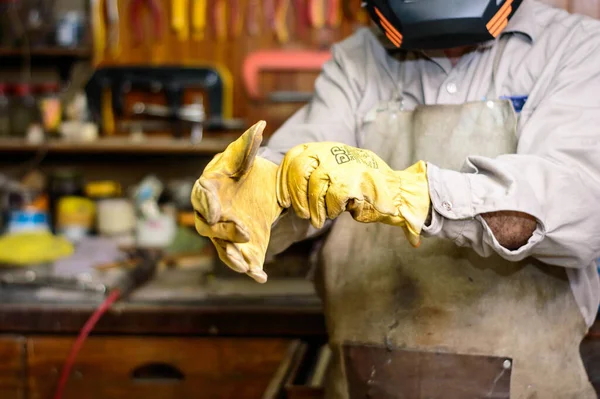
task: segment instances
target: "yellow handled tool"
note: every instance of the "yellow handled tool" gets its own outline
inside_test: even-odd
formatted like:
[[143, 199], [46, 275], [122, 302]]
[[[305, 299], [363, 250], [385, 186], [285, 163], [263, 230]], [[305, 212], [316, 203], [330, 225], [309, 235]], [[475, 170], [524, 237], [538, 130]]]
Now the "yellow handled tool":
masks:
[[108, 45], [112, 57], [115, 58], [119, 55], [120, 51], [120, 46], [119, 15], [118, 4], [117, 0], [106, 0], [106, 13], [108, 20]]
[[326, 20], [325, 14], [326, 12], [325, 7], [324, 0], [309, 0], [309, 17], [313, 28], [320, 29], [324, 27]]
[[277, 8], [275, 14], [275, 30], [277, 38], [280, 43], [285, 43], [289, 41], [289, 33], [287, 25], [287, 17], [290, 4], [290, 0], [279, 0]]
[[187, 40], [189, 35], [189, 31], [187, 23], [188, 0], [172, 0], [172, 26], [177, 36], [178, 40], [183, 41]]
[[207, 4], [207, 0], [192, 0], [192, 24], [193, 36], [194, 40], [203, 40], [205, 36]]
[[102, 60], [106, 47], [106, 26], [104, 16], [103, 7], [102, 7], [104, 0], [92, 0], [91, 7], [92, 5], [91, 13], [92, 25], [94, 48], [94, 64], [97, 65]]

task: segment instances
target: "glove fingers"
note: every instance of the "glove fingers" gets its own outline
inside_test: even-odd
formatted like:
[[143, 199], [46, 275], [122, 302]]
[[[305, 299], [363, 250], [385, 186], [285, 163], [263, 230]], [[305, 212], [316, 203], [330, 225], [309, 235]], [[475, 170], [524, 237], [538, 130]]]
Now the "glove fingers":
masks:
[[245, 273], [250, 269], [244, 257], [240, 251], [235, 244], [216, 238], [211, 238], [216, 249], [220, 259], [229, 267], [233, 270], [239, 273]]
[[202, 217], [207, 224], [211, 225], [217, 222], [221, 213], [221, 205], [217, 195], [215, 193], [212, 184], [208, 181], [204, 181], [204, 183], [201, 178], [195, 182], [190, 199], [194, 210]]
[[267, 274], [263, 271], [263, 267], [264, 263], [265, 253], [260, 253], [260, 250], [256, 246], [250, 245], [239, 245], [240, 250], [246, 262], [250, 269], [245, 273], [259, 283], [265, 283], [267, 280]]
[[244, 243], [249, 242], [250, 236], [247, 228], [238, 221], [226, 221], [220, 222], [211, 226], [206, 223], [198, 212], [195, 212], [195, 227], [198, 234], [205, 237], [209, 237], [235, 243]]
[[290, 165], [293, 163], [297, 156], [301, 154], [305, 149], [305, 145], [298, 145], [288, 151], [277, 171], [277, 200], [280, 206], [284, 208], [289, 208], [292, 203], [288, 181]]
[[253, 246], [246, 245], [242, 245], [241, 249], [247, 264], [249, 265], [249, 270], [245, 273], [254, 279], [258, 283], [263, 284], [267, 282], [267, 274], [263, 270], [263, 265], [265, 261], [265, 254], [259, 254], [257, 248]]
[[349, 197], [347, 188], [344, 188], [338, 185], [333, 189], [328, 190], [325, 197], [325, 201], [327, 214], [327, 217], [332, 220], [336, 218], [342, 213], [347, 210], [347, 205]]
[[309, 194], [308, 189], [310, 177], [319, 164], [319, 160], [312, 157], [298, 156], [290, 165], [287, 173], [288, 179], [288, 187], [292, 206], [299, 217], [305, 219], [310, 219], [310, 214], [308, 196]]
[[308, 183], [308, 204], [311, 222], [314, 227], [319, 229], [323, 227], [327, 216], [326, 196], [330, 185], [330, 179], [327, 173], [321, 168], [316, 168], [310, 176]]

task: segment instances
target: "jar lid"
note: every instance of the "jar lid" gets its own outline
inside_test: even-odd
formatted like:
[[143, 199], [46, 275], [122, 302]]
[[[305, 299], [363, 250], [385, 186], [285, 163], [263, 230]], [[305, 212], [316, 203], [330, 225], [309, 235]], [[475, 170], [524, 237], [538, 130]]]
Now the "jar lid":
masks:
[[90, 182], [86, 185], [85, 190], [87, 196], [91, 198], [103, 198], [119, 196], [121, 195], [121, 186], [119, 182], [108, 180], [103, 181], [98, 181]]

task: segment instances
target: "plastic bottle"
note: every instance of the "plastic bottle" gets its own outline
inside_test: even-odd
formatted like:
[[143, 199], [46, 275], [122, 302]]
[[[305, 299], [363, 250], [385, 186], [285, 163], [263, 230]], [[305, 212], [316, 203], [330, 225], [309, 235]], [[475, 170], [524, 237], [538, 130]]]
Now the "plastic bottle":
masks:
[[48, 82], [40, 85], [39, 108], [42, 120], [42, 124], [45, 132], [54, 135], [58, 134], [59, 127], [62, 120], [62, 108], [60, 99], [58, 95], [59, 85], [53, 82]]

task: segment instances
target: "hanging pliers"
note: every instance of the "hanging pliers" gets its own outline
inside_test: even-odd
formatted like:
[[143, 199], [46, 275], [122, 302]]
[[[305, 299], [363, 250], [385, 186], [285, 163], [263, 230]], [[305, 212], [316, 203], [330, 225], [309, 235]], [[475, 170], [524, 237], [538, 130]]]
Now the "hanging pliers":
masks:
[[133, 31], [134, 39], [134, 43], [138, 45], [144, 42], [144, 31], [142, 23], [142, 16], [145, 7], [150, 12], [152, 21], [152, 33], [155, 40], [159, 40], [162, 37], [163, 21], [162, 11], [158, 0], [130, 0], [129, 13], [130, 21]]

